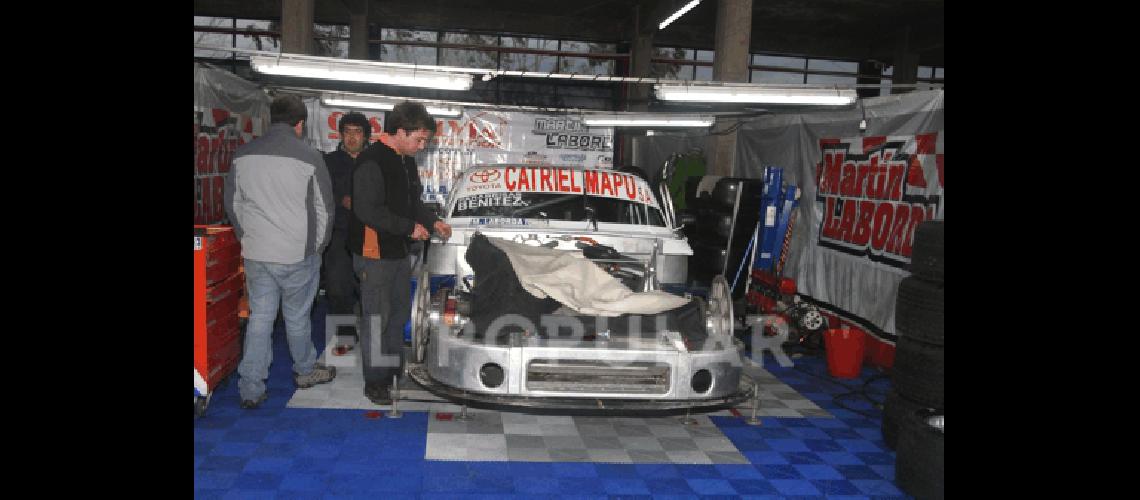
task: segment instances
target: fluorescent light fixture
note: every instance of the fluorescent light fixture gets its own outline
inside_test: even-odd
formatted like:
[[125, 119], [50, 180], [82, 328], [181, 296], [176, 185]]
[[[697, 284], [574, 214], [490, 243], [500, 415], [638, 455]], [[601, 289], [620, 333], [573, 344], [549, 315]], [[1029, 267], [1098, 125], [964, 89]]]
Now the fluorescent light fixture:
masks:
[[659, 29], [663, 29], [675, 20], [686, 13], [700, 3], [701, 0], [693, 0], [678, 10], [666, 19], [659, 24]]
[[468, 90], [472, 85], [472, 75], [405, 67], [384, 66], [365, 61], [336, 59], [311, 56], [299, 57], [255, 56], [250, 57], [251, 67], [257, 72], [274, 75], [327, 79], [393, 85], [433, 88], [448, 90]]
[[686, 84], [656, 84], [654, 88], [657, 99], [672, 101], [772, 104], [807, 105], [824, 105], [839, 106], [852, 104], [857, 100], [857, 94], [853, 88], [794, 86], [782, 86], [758, 84], [712, 85]]
[[[395, 103], [360, 99], [346, 98], [326, 97], [321, 99], [325, 105], [341, 107], [371, 109], [382, 110], [393, 110]], [[425, 104], [425, 107], [428, 113], [434, 116], [447, 117], [455, 117], [460, 115], [462, 109], [449, 106], [442, 107]]]
[[716, 121], [712, 116], [703, 115], [636, 113], [624, 114], [612, 114], [583, 115], [583, 123], [588, 126], [639, 127], [709, 127]]

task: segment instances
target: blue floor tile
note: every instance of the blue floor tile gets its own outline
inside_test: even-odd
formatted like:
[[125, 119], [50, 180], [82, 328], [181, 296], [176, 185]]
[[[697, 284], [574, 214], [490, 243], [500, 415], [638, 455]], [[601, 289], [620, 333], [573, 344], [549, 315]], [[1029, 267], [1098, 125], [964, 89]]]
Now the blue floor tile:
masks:
[[823, 495], [810, 481], [806, 480], [775, 479], [770, 482], [781, 495]]
[[805, 479], [833, 480], [837, 480], [845, 478], [836, 469], [828, 465], [792, 465]]
[[737, 492], [729, 481], [724, 479], [711, 479], [703, 478], [701, 479], [686, 479], [691, 489], [698, 495], [735, 495]]
[[782, 480], [794, 480], [803, 479], [802, 474], [791, 465], [757, 465], [756, 468], [764, 477], [764, 479], [771, 481], [779, 479]]
[[648, 495], [650, 491], [645, 480], [633, 478], [600, 478], [603, 488], [608, 495], [639, 495], [643, 494]]
[[646, 482], [651, 494], [656, 498], [660, 495], [692, 495], [696, 493], [692, 488], [686, 479], [678, 477], [671, 478], [653, 479]]
[[769, 481], [761, 480], [753, 480], [733, 479], [728, 481], [739, 495], [776, 495], [780, 493]]

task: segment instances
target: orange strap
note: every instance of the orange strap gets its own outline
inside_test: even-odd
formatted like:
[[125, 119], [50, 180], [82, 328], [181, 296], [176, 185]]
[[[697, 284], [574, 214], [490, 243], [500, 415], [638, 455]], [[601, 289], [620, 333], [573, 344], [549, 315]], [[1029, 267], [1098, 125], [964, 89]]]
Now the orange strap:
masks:
[[377, 234], [375, 230], [369, 227], [365, 226], [364, 244], [362, 250], [363, 256], [367, 258], [378, 259], [380, 258], [380, 248]]

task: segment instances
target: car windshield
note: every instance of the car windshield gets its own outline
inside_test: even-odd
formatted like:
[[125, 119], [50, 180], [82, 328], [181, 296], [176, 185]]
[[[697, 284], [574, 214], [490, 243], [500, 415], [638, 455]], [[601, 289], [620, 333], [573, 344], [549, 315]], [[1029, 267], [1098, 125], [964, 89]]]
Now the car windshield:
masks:
[[595, 220], [600, 223], [637, 224], [664, 227], [665, 223], [654, 194], [643, 180], [624, 173], [597, 171], [585, 171], [555, 168], [499, 167], [472, 171], [456, 191], [456, 199], [450, 217], [509, 217], [539, 219], [558, 221], [580, 221]]

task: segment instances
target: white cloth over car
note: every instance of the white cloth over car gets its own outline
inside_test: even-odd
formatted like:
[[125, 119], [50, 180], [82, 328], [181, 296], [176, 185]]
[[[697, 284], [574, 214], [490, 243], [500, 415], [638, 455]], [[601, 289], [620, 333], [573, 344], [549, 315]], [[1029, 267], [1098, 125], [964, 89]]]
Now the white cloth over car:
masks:
[[662, 291], [634, 292], [590, 260], [568, 252], [544, 247], [527, 245], [489, 236], [487, 240], [506, 254], [519, 279], [522, 286], [527, 292], [541, 299], [549, 296], [580, 314], [611, 317], [627, 314], [658, 314], [687, 304], [691, 300]]

